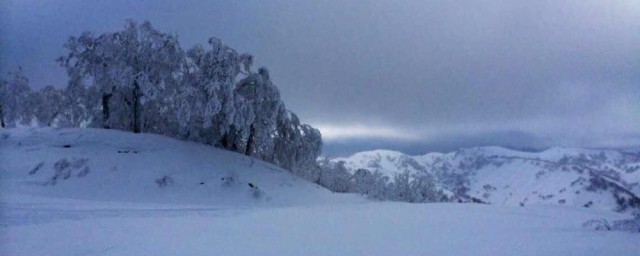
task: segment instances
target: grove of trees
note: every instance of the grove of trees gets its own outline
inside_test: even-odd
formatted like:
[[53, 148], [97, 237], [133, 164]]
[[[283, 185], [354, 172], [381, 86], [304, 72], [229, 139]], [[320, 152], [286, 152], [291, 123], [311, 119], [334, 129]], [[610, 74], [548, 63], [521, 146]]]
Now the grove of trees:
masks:
[[182, 48], [176, 35], [161, 32], [147, 22], [128, 21], [122, 30], [95, 35], [89, 31], [69, 38], [64, 45], [67, 54], [57, 60], [68, 76], [68, 84], [63, 89], [50, 86], [35, 90], [29, 86], [29, 81], [20, 68], [10, 73], [7, 78], [0, 81], [0, 127], [33, 126], [72, 127], [88, 127], [124, 130], [136, 133], [154, 133], [207, 144], [237, 152], [281, 166], [299, 176], [335, 191], [360, 193], [375, 199], [388, 199], [412, 202], [438, 201], [444, 199], [429, 177], [410, 177], [406, 174], [395, 177], [393, 182], [379, 174], [360, 169], [351, 176], [342, 163], [317, 162], [321, 153], [322, 141], [320, 131], [300, 122], [298, 117], [286, 108], [266, 68], [259, 68], [256, 73], [252, 70], [253, 56], [239, 53], [216, 38], [210, 38], [205, 46], [197, 45], [186, 50]]
[[294, 113], [286, 109], [276, 86], [272, 83], [267, 68], [260, 68], [256, 73], [252, 69], [253, 56], [239, 53], [216, 38], [210, 38], [206, 46], [198, 45], [185, 50], [180, 46], [177, 36], [159, 31], [148, 22], [140, 24], [129, 20], [123, 30], [95, 35], [90, 32], [70, 37], [64, 45], [67, 54], [57, 60], [66, 71], [69, 79], [68, 85], [63, 89], [50, 86], [37, 90], [32, 89], [21, 69], [16, 70], [0, 83], [0, 120], [2, 127], [14, 127], [20, 125], [67, 127], [94, 127], [160, 134], [208, 144], [245, 154], [249, 156], [271, 162], [297, 173], [313, 167], [320, 152], [322, 143], [320, 132], [311, 126], [302, 124]]
[[436, 186], [435, 178], [431, 175], [427, 173], [411, 173], [407, 171], [396, 174], [392, 177], [388, 177], [377, 171], [372, 172], [366, 169], [359, 169], [351, 174], [343, 161], [332, 162], [325, 158], [319, 161], [320, 169], [319, 176], [311, 180], [335, 192], [350, 193], [355, 193], [363, 195], [370, 199], [379, 200], [386, 200], [416, 203], [441, 202], [450, 201], [454, 199], [446, 194], [441, 189]]

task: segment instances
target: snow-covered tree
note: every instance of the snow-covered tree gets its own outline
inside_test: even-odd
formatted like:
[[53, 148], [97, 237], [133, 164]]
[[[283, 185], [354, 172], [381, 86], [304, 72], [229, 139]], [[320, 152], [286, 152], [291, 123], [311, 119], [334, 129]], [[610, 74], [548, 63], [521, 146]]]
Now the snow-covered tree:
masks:
[[321, 164], [321, 168], [319, 176], [317, 183], [323, 186], [332, 191], [337, 192], [344, 193], [349, 192], [352, 187], [351, 181], [352, 175], [348, 171], [345, 161], [340, 161], [336, 163], [329, 162], [328, 160], [324, 160], [325, 162]]
[[412, 175], [412, 179], [410, 183], [411, 187], [411, 194], [409, 198], [409, 202], [436, 202], [447, 201], [447, 197], [443, 194], [441, 190], [436, 187], [436, 182], [434, 178], [431, 174], [427, 173], [415, 173]]
[[300, 143], [301, 137], [300, 129], [301, 125], [297, 115], [283, 108], [280, 108], [277, 118], [276, 131], [274, 138], [274, 161], [280, 165], [292, 169], [296, 161], [297, 155], [297, 149]]
[[28, 125], [32, 122], [33, 112], [30, 108], [29, 101], [30, 101], [31, 89], [29, 85], [29, 81], [23, 73], [22, 68], [19, 66], [16, 70], [9, 73], [9, 78], [0, 82], [0, 125], [3, 127], [14, 127], [19, 124]]
[[296, 159], [296, 164], [293, 169], [307, 169], [314, 165], [318, 157], [321, 153], [322, 145], [322, 141], [321, 134], [319, 130], [307, 124], [303, 124], [300, 128], [301, 137], [300, 138], [299, 149], [298, 147], [299, 152]]
[[379, 171], [375, 170], [372, 174], [371, 180], [373, 181], [371, 185], [368, 189], [368, 193], [367, 194], [368, 198], [379, 200], [385, 200], [388, 198], [389, 190], [388, 192], [389, 177], [384, 175]]
[[236, 91], [238, 95], [244, 98], [252, 107], [255, 118], [249, 127], [243, 127], [243, 129], [248, 129], [248, 134], [245, 154], [259, 158], [268, 160], [273, 158], [273, 137], [276, 130], [276, 125], [278, 114], [284, 106], [280, 98], [279, 91], [271, 81], [267, 68], [260, 68], [257, 74], [251, 74], [238, 83]]
[[99, 88], [95, 87], [85, 87], [80, 84], [75, 84], [71, 83], [63, 91], [63, 104], [66, 106], [62, 116], [58, 123], [58, 126], [63, 127], [78, 127], [91, 125], [96, 126], [95, 120], [100, 120], [100, 118], [96, 115], [99, 110], [100, 104], [100, 96]]
[[[121, 82], [120, 68], [116, 65], [118, 56], [116, 48], [112, 42], [116, 40], [117, 36], [113, 33], [107, 33], [95, 38], [91, 32], [84, 32], [78, 37], [69, 37], [64, 47], [69, 51], [67, 55], [59, 58], [58, 61], [66, 70], [69, 77], [68, 91], [73, 93], [74, 100], [81, 101], [85, 95], [78, 92], [83, 92], [85, 87], [96, 88], [92, 91], [100, 93], [100, 109], [102, 113], [101, 118], [92, 121], [101, 123], [95, 125], [108, 129], [112, 127], [113, 120], [111, 120], [111, 100], [115, 92], [116, 88]], [[78, 101], [76, 105], [83, 105]], [[76, 113], [67, 113], [73, 115]]]
[[178, 110], [176, 114], [179, 121], [182, 136], [186, 138], [220, 146], [223, 137], [229, 132], [234, 119], [236, 107], [233, 91], [236, 79], [240, 71], [240, 64], [238, 55], [235, 50], [225, 45], [218, 38], [209, 38], [210, 49], [205, 50], [200, 44], [188, 50], [186, 56], [184, 73], [181, 86], [177, 95], [178, 101]]
[[367, 195], [374, 184], [374, 178], [372, 174], [369, 170], [365, 169], [359, 169], [357, 170], [356, 170], [352, 178], [353, 179], [353, 183], [351, 191], [364, 195]]
[[239, 82], [236, 88], [236, 94], [242, 97], [249, 105], [254, 118], [248, 126], [237, 126], [240, 136], [246, 136], [245, 154], [259, 158], [279, 165], [311, 180], [316, 179], [317, 173], [316, 158], [320, 155], [322, 143], [320, 132], [309, 125], [301, 124], [297, 116], [286, 108], [280, 97], [278, 89], [271, 81], [267, 68], [260, 68], [257, 74], [250, 74]]
[[446, 201], [447, 198], [440, 189], [437, 188], [434, 177], [428, 173], [411, 173], [407, 170], [403, 171], [403, 172], [394, 174], [393, 181], [389, 183], [387, 192], [388, 192], [387, 198], [391, 200], [409, 202], [415, 203], [434, 202]]
[[350, 191], [354, 193], [358, 193], [362, 195], [366, 195], [369, 199], [384, 200], [389, 199], [387, 189], [389, 181], [388, 177], [383, 175], [380, 171], [376, 170], [377, 171], [372, 172], [366, 169], [357, 169], [352, 178], [352, 188]]
[[251, 68], [251, 67], [253, 64], [253, 56], [247, 53], [244, 53], [239, 56], [239, 60], [244, 70], [242, 71], [247, 75], [252, 73]]
[[127, 82], [121, 85], [122, 90], [129, 93], [123, 93], [125, 101], [130, 108], [131, 129], [135, 134], [143, 131], [143, 108], [146, 102], [153, 101], [163, 101], [165, 96], [171, 94], [166, 92], [178, 85], [177, 74], [180, 70], [184, 55], [176, 36], [163, 33], [157, 30], [147, 21], [138, 26], [134, 21], [129, 21], [124, 31], [120, 32], [120, 37], [117, 43], [120, 47], [121, 65], [124, 69], [124, 74]]
[[33, 97], [36, 104], [32, 105], [37, 121], [39, 126], [51, 126], [55, 125], [56, 120], [60, 118], [64, 113], [68, 105], [65, 105], [65, 98], [64, 91], [50, 85], [45, 87], [38, 91], [34, 92]]
[[412, 202], [413, 192], [411, 186], [411, 175], [408, 170], [404, 170], [403, 172], [394, 174], [393, 180], [390, 184], [389, 191], [390, 192], [389, 196], [391, 200], [398, 201]]
[[[105, 33], [96, 37], [89, 32], [85, 32], [79, 37], [70, 37], [64, 46], [69, 51], [68, 55], [60, 58], [60, 63], [65, 67], [70, 78], [70, 86], [76, 86], [85, 85], [91, 87], [97, 87], [101, 95], [102, 127], [106, 128], [115, 127], [121, 129], [128, 129], [137, 133], [142, 131], [142, 109], [146, 102], [163, 95], [159, 92], [176, 85], [175, 76], [179, 70], [183, 57], [183, 53], [175, 36], [162, 33], [154, 28], [148, 21], [140, 25], [132, 21], [128, 21], [123, 31]], [[114, 107], [120, 111], [119, 116], [113, 119]], [[116, 103], [112, 102], [113, 96], [117, 96]]]
[[274, 151], [274, 162], [282, 166], [291, 170], [300, 176], [306, 177], [310, 180], [314, 180], [317, 175], [315, 172], [316, 159], [321, 153], [322, 142], [320, 133], [317, 129], [305, 124], [301, 125], [297, 117], [294, 113], [290, 113], [284, 120], [278, 122], [277, 131], [273, 139], [275, 144]]
[[[41, 122], [51, 125], [56, 120], [57, 125], [74, 126], [86, 124], [90, 126], [157, 133], [217, 146], [276, 164], [310, 180], [317, 180], [320, 172], [316, 160], [320, 153], [322, 142], [320, 132], [309, 125], [301, 124], [296, 115], [285, 108], [279, 93], [266, 68], [260, 68], [257, 73], [252, 72], [253, 56], [246, 53], [240, 54], [214, 37], [210, 38], [207, 47], [197, 45], [185, 52], [181, 49], [176, 37], [156, 30], [148, 21], [140, 24], [129, 20], [124, 29], [95, 36], [89, 32], [82, 33], [79, 37], [70, 37], [64, 46], [69, 53], [58, 59], [69, 75], [69, 83], [61, 99], [66, 107], [60, 114], [39, 112]], [[40, 93], [52, 93], [57, 92], [48, 89]], [[46, 101], [42, 106], [54, 104]]]

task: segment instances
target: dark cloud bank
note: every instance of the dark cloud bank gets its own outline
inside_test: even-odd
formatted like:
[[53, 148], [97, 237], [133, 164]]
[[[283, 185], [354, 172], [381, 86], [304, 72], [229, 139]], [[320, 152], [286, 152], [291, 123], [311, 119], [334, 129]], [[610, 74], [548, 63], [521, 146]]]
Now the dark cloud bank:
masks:
[[212, 3], [203, 1], [15, 1], [0, 3], [2, 73], [17, 65], [23, 65], [35, 86], [64, 85], [66, 76], [53, 60], [64, 53], [62, 44], [67, 36], [90, 30], [97, 33], [123, 28], [125, 19], [149, 20], [159, 29], [179, 34], [183, 47], [189, 47], [214, 35], [240, 51], [254, 53], [258, 65], [268, 66], [289, 107], [298, 113], [303, 120], [321, 128], [325, 139], [325, 152], [336, 155], [374, 148], [390, 148], [412, 153], [452, 150], [461, 147], [500, 145], [518, 148], [542, 148], [551, 146], [628, 147], [640, 145], [640, 8], [636, 1], [494, 1], [488, 2], [420, 1], [233, 1]]

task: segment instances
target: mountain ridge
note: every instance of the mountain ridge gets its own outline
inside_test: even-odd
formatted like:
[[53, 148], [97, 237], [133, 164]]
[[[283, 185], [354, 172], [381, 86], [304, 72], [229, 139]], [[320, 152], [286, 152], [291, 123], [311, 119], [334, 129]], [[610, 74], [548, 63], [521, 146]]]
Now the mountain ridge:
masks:
[[555, 204], [591, 207], [622, 212], [640, 208], [640, 152], [630, 150], [594, 149], [567, 147], [553, 147], [540, 152], [525, 152], [497, 146], [485, 146], [481, 147], [467, 148], [445, 153], [435, 152], [412, 156], [400, 152], [381, 149], [356, 153], [348, 157], [334, 158], [333, 162], [344, 161], [347, 168], [352, 172], [362, 168], [379, 172], [391, 178], [403, 172], [416, 173], [426, 173], [434, 176], [438, 186], [455, 194], [459, 197], [475, 198], [486, 203], [525, 206], [531, 204]]

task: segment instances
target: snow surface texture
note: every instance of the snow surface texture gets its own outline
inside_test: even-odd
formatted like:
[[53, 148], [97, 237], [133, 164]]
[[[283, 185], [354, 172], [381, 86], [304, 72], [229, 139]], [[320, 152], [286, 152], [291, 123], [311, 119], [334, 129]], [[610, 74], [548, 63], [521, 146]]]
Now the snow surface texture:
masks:
[[[368, 201], [354, 195], [335, 194], [298, 178], [274, 166], [233, 153], [198, 144], [174, 140], [162, 136], [90, 129], [6, 129], [0, 131], [0, 255], [434, 255], [637, 255], [640, 250], [640, 235], [623, 232], [601, 232], [583, 228], [581, 223], [594, 218], [623, 219], [627, 215], [590, 208], [546, 205], [528, 207], [470, 204], [414, 204]], [[259, 194], [249, 184], [259, 187]]]
[[[113, 201], [194, 204], [205, 204], [217, 207], [244, 206], [250, 207], [263, 205], [276, 206], [299, 205], [312, 201], [316, 202], [329, 201], [334, 203], [336, 198], [332, 193], [316, 185], [304, 181], [273, 165], [235, 153], [200, 144], [181, 141], [153, 134], [136, 134], [113, 130], [91, 129], [30, 129], [11, 129], [1, 132], [9, 137], [1, 141], [0, 155], [2, 163], [1, 182], [3, 194], [7, 192], [25, 194], [55, 196], [68, 198]], [[254, 184], [262, 193], [259, 198], [255, 198], [254, 191], [248, 183]]]
[[521, 152], [498, 147], [481, 147], [460, 150], [449, 153], [432, 153], [416, 156], [409, 156], [396, 151], [380, 150], [357, 153], [349, 157], [332, 159], [334, 162], [345, 161], [347, 167], [352, 171], [362, 168], [380, 172], [392, 178], [394, 174], [406, 171], [413, 173], [427, 172], [433, 175], [440, 186], [457, 194], [472, 197], [492, 204], [516, 206], [524, 206], [544, 204], [555, 204], [580, 207], [586, 207], [623, 212], [630, 212], [640, 207], [640, 152], [630, 152], [610, 150], [595, 150], [571, 148], [553, 148], [539, 153]]

